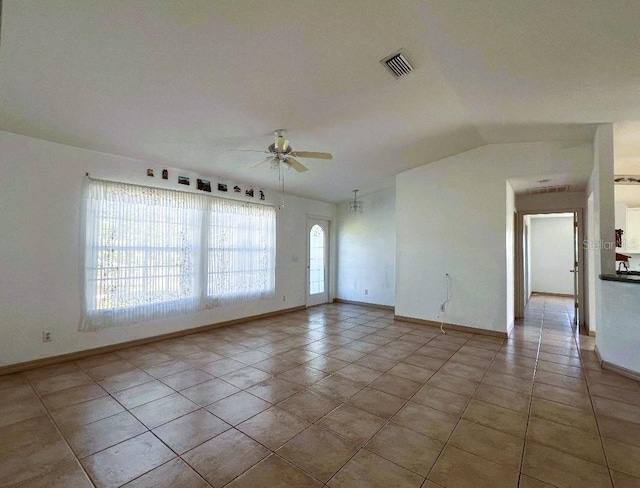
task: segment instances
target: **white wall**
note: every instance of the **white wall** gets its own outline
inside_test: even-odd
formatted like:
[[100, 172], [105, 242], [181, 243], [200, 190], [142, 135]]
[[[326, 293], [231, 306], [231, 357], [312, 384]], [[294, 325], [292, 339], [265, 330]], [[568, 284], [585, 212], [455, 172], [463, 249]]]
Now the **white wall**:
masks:
[[524, 194], [516, 196], [516, 206], [519, 212], [553, 211], [584, 208], [586, 196], [584, 192], [578, 191], [570, 192], [548, 193], [536, 194]]
[[[82, 183], [86, 172], [98, 178], [186, 189], [175, 182], [176, 173], [170, 172], [173, 183], [165, 183], [158, 177], [162, 168], [148, 163], [70, 147], [0, 131], [0, 277], [0, 329], [2, 333], [0, 344], [0, 366], [127, 341], [297, 306], [305, 305], [306, 255], [306, 218], [308, 214], [325, 217], [335, 223], [336, 205], [288, 196], [286, 208], [277, 214], [277, 246], [276, 295], [274, 299], [208, 310], [188, 315], [125, 327], [91, 332], [79, 332], [80, 298], [78, 243], [80, 235], [79, 216]], [[43, 344], [40, 335], [44, 329], [51, 331], [53, 341]], [[153, 180], [145, 176], [147, 167], [155, 168], [157, 176]], [[267, 191], [267, 197], [277, 202], [277, 194]], [[336, 290], [332, 285], [331, 299]]]
[[392, 187], [359, 197], [363, 205], [363, 214], [349, 214], [348, 209], [348, 202], [338, 206], [338, 257], [337, 261], [338, 271], [336, 297], [341, 299], [390, 306], [395, 304], [395, 261], [396, 257], [395, 198], [395, 188]]
[[574, 252], [573, 216], [552, 216], [538, 217], [532, 216], [530, 230], [530, 252], [531, 288], [532, 292], [574, 295], [574, 275], [568, 271], [573, 268]]
[[439, 307], [445, 296], [445, 272], [451, 275], [453, 297], [449, 305], [446, 322], [503, 332], [507, 331], [512, 318], [513, 295], [507, 277], [512, 275], [509, 260], [514, 258], [506, 243], [513, 225], [508, 219], [510, 203], [505, 181], [516, 176], [532, 177], [559, 173], [588, 171], [593, 163], [591, 146], [567, 148], [558, 143], [521, 143], [517, 144], [492, 144], [401, 173], [396, 177], [396, 230], [397, 234], [396, 297], [396, 315], [437, 321]]

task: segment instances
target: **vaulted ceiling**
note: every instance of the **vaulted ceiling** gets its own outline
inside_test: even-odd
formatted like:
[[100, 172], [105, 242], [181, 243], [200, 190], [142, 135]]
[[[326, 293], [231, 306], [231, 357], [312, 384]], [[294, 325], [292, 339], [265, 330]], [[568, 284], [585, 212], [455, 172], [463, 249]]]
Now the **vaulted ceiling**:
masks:
[[[349, 198], [356, 187], [363, 193], [391, 185], [396, 173], [489, 143], [554, 140], [591, 142], [595, 123], [640, 120], [640, 3], [636, 0], [591, 1], [577, 0], [325, 0], [321, 1], [283, 0], [3, 0], [0, 51], [0, 129], [93, 150], [101, 151], [270, 188], [277, 187], [277, 175], [267, 166], [248, 168], [261, 154], [228, 151], [234, 148], [264, 150], [272, 141], [273, 130], [284, 127], [295, 150], [332, 152], [333, 161], [304, 160], [309, 172], [287, 174], [289, 192], [335, 203]], [[394, 79], [378, 61], [403, 47], [416, 69], [404, 78]]]

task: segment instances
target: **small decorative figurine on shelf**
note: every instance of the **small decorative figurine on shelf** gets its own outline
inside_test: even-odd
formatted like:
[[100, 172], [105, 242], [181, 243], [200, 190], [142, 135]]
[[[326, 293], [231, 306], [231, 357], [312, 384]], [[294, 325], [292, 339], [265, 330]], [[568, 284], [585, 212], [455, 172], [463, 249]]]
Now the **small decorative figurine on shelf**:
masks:
[[167, 169], [163, 169], [162, 174], [162, 179], [167, 180], [168, 180], [168, 171]]
[[260, 190], [259, 192], [260, 196], [260, 200], [263, 201], [265, 200], [265, 195], [263, 190]]
[[150, 168], [148, 169], [147, 170], [147, 176], [150, 177], [154, 177], [154, 170]]
[[252, 188], [245, 191], [245, 195], [253, 198], [254, 196], [254, 192], [253, 188]]
[[240, 187], [236, 185], [235, 187], [234, 185], [234, 189], [233, 187], [235, 193], [241, 193], [241, 189]]

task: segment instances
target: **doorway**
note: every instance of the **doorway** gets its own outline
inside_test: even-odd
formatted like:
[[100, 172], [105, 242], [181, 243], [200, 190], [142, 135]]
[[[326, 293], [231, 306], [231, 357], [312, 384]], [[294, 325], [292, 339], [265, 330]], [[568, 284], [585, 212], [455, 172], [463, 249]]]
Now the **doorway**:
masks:
[[307, 307], [323, 304], [329, 302], [329, 262], [330, 224], [328, 220], [313, 218], [307, 218], [307, 266], [306, 301]]
[[519, 280], [518, 292], [522, 300], [518, 315], [522, 316], [524, 309], [533, 293], [571, 298], [574, 304], [574, 324], [584, 325], [584, 290], [582, 269], [583, 251], [581, 244], [583, 238], [582, 209], [567, 211], [524, 212], [521, 216], [520, 231], [522, 245], [517, 247], [522, 258], [520, 262], [522, 280]]

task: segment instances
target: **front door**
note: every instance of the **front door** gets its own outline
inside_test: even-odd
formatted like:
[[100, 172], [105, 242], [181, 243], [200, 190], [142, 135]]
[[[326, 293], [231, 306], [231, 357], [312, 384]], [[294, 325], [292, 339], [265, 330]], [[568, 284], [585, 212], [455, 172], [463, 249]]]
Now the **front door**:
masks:
[[307, 256], [307, 306], [312, 306], [330, 302], [329, 301], [329, 222], [326, 220], [315, 219], [309, 218], [307, 228], [308, 251]]

